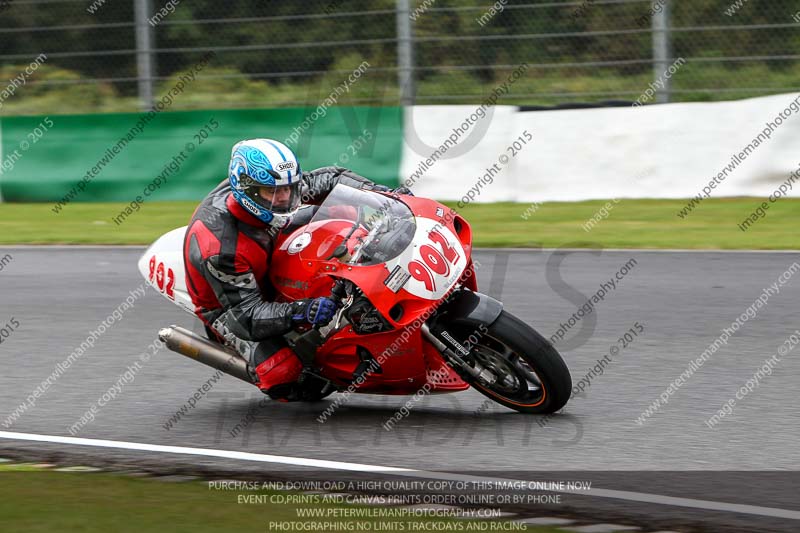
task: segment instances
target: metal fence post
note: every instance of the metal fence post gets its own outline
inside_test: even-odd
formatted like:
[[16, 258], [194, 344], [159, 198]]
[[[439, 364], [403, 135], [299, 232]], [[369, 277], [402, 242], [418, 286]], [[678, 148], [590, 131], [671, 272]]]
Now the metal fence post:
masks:
[[671, 79], [664, 76], [664, 72], [669, 68], [672, 54], [672, 47], [670, 27], [671, 23], [671, 0], [665, 0], [660, 11], [654, 14], [652, 18], [653, 52], [654, 82], [657, 82], [660, 78], [663, 79], [663, 87], [656, 92], [656, 103], [667, 103], [670, 101]]
[[154, 95], [153, 87], [155, 67], [155, 60], [153, 50], [153, 32], [148, 20], [151, 11], [151, 0], [135, 0], [134, 5], [137, 65], [138, 91], [140, 106], [143, 111], [150, 109], [153, 105]]
[[400, 103], [404, 106], [409, 106], [414, 104], [415, 89], [414, 84], [414, 69], [412, 22], [410, 16], [410, 11], [409, 0], [397, 0], [396, 16], [397, 26], [397, 40], [398, 81], [400, 93]]

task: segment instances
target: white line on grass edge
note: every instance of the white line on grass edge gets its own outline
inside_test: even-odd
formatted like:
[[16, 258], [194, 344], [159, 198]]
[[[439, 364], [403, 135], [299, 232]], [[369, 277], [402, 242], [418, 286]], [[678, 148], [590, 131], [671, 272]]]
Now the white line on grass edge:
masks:
[[[508, 478], [491, 478], [412, 469], [313, 459], [261, 454], [228, 450], [209, 449], [107, 440], [22, 433], [0, 431], [0, 439], [17, 440], [142, 451], [225, 458], [246, 461], [263, 462], [315, 468], [348, 471], [382, 473], [399, 476], [452, 481], [485, 482], [527, 481]], [[800, 511], [749, 505], [710, 501], [617, 490], [592, 488], [588, 491], [572, 490], [548, 490], [548, 492], [570, 493], [582, 496], [597, 497], [708, 510], [739, 513], [796, 520], [800, 520]]]

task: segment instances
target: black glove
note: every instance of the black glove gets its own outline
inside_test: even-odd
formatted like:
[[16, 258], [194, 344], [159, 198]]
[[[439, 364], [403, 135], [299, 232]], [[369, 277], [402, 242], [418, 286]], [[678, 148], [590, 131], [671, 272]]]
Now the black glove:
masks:
[[392, 191], [392, 193], [397, 194], [401, 194], [414, 196], [413, 192], [407, 187], [403, 186], [400, 186]]
[[335, 301], [326, 297], [318, 297], [318, 298], [298, 300], [292, 304], [292, 320], [296, 322], [306, 322], [315, 325], [323, 325], [328, 323], [333, 317], [337, 309], [337, 305]]

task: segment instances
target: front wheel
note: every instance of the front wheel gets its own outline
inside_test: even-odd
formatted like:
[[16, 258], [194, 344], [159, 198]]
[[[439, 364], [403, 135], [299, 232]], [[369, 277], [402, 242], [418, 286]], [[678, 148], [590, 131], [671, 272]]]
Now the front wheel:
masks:
[[[442, 337], [447, 337], [446, 332], [463, 343], [458, 357], [471, 366], [471, 373], [462, 372], [462, 377], [481, 393], [500, 404], [520, 412], [531, 414], [546, 414], [555, 412], [562, 408], [570, 397], [572, 385], [570, 373], [559, 353], [548, 341], [532, 328], [504, 310], [490, 326], [482, 326], [476, 330], [474, 326], [461, 324], [439, 328], [437, 336], [450, 346]], [[464, 355], [468, 348], [470, 355]]]

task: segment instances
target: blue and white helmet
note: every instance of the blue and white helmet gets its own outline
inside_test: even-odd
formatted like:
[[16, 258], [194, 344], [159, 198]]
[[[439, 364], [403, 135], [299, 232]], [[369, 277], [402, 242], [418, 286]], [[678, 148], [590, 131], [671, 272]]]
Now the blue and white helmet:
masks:
[[269, 139], [252, 139], [240, 141], [233, 147], [229, 169], [229, 180], [234, 198], [245, 210], [264, 222], [280, 227], [288, 224], [294, 211], [301, 205], [301, 170], [295, 154], [285, 144]]

